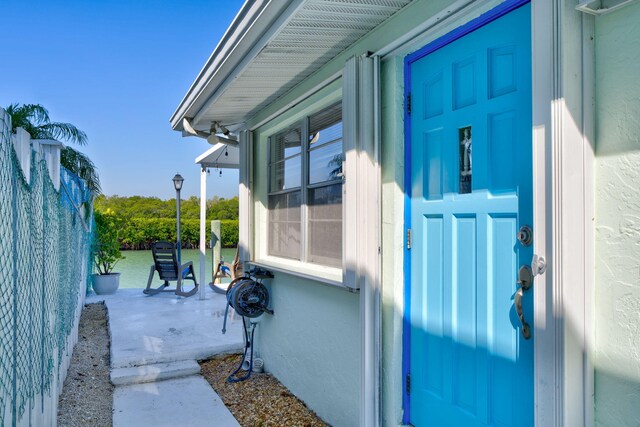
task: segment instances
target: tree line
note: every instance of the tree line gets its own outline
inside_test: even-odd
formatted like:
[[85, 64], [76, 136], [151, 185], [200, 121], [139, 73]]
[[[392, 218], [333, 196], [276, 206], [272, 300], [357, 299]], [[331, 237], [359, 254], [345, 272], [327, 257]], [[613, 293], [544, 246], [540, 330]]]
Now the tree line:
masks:
[[[123, 250], [136, 249], [150, 249], [152, 243], [156, 241], [176, 241], [176, 199], [164, 200], [154, 197], [133, 196], [129, 197], [99, 195], [94, 202], [94, 210], [104, 212], [109, 209], [116, 213], [122, 220], [123, 225], [119, 233], [119, 241]], [[221, 243], [223, 247], [236, 247], [238, 240], [238, 218], [239, 210], [237, 197], [229, 199], [215, 197], [207, 201], [207, 241], [210, 237], [210, 220], [221, 220]], [[198, 197], [193, 196], [181, 201], [181, 239], [183, 248], [199, 248], [199, 224], [200, 202]]]

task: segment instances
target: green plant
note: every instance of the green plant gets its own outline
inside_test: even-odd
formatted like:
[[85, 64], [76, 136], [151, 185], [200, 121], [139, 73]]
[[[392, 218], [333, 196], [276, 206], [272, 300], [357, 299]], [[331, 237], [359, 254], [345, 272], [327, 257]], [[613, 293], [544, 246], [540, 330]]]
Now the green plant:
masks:
[[120, 244], [118, 238], [118, 234], [124, 222], [110, 208], [103, 212], [94, 211], [94, 215], [96, 226], [96, 232], [94, 240], [94, 261], [98, 274], [103, 275], [110, 274], [118, 261], [124, 258], [121, 253], [120, 248]]
[[[85, 146], [88, 139], [85, 133], [72, 124], [61, 122], [52, 122], [47, 109], [39, 104], [23, 104], [15, 103], [8, 106], [5, 110], [11, 119], [13, 133], [19, 127], [25, 129], [33, 139], [53, 139]], [[64, 147], [61, 151], [61, 165], [85, 180], [93, 196], [101, 194], [99, 178], [96, 167], [88, 156], [70, 147]]]

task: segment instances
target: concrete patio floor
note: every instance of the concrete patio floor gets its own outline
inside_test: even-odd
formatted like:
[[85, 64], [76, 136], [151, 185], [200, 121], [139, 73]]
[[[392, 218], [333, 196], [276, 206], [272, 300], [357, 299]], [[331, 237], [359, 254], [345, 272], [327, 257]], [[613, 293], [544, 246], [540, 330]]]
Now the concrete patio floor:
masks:
[[200, 360], [218, 354], [242, 350], [242, 320], [231, 309], [225, 336], [221, 332], [226, 304], [226, 298], [207, 289], [206, 300], [199, 300], [197, 295], [185, 298], [166, 293], [149, 296], [142, 293], [142, 289], [120, 289], [115, 294], [103, 296], [92, 295], [87, 298], [87, 303], [104, 300], [108, 310], [111, 339], [111, 368], [120, 368], [185, 360]]
[[116, 387], [114, 394], [114, 426], [138, 426], [141, 420], [153, 420], [155, 426], [176, 425], [176, 420], [182, 420], [193, 426], [238, 426], [236, 421], [213, 390], [199, 374], [199, 366], [195, 362], [219, 354], [241, 351], [243, 347], [242, 320], [231, 309], [225, 336], [221, 332], [226, 304], [226, 298], [207, 289], [206, 298], [201, 301], [197, 295], [186, 298], [167, 293], [150, 296], [144, 295], [141, 289], [120, 289], [115, 294], [102, 296], [94, 295], [88, 296], [85, 303], [105, 302], [108, 312], [111, 341], [111, 378]]

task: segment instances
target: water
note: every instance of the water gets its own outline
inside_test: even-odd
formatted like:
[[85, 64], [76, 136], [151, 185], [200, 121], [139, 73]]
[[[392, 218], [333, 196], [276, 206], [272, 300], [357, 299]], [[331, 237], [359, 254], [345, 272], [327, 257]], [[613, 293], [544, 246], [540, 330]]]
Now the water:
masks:
[[[151, 250], [141, 250], [137, 251], [121, 251], [125, 258], [116, 264], [114, 272], [121, 272], [120, 283], [120, 288], [142, 288], [146, 287], [149, 275], [150, 268], [153, 264], [153, 260]], [[182, 262], [193, 261], [196, 277], [200, 282], [199, 271], [199, 264], [200, 252], [196, 249], [182, 249]], [[222, 258], [228, 263], [232, 263], [235, 257], [236, 252], [236, 248], [223, 248], [221, 251]], [[211, 282], [212, 269], [211, 250], [207, 250], [206, 254], [206, 283]], [[156, 272], [151, 286], [156, 287], [162, 283], [159, 279]], [[171, 282], [171, 286], [175, 286], [175, 282]], [[192, 283], [188, 280], [187, 284]]]

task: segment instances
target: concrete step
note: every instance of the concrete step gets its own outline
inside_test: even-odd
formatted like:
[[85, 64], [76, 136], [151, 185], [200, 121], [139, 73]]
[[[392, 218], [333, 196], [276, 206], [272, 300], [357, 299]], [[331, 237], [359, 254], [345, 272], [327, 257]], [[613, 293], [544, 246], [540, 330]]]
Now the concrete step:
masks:
[[167, 363], [162, 363], [132, 367], [112, 369], [110, 377], [112, 383], [117, 386], [123, 385], [147, 383], [188, 376], [200, 373], [200, 365], [194, 360], [183, 360]]
[[144, 384], [136, 384], [116, 387], [113, 396], [113, 427], [127, 427], [150, 426], [158, 427], [191, 426], [241, 427], [219, 397], [204, 378], [200, 374], [191, 376]]

